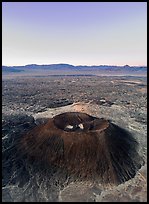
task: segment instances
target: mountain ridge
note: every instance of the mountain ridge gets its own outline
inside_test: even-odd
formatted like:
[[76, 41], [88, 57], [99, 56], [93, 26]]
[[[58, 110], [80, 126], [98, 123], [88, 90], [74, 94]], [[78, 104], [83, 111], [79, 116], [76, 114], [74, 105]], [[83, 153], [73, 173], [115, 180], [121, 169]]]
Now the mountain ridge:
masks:
[[104, 73], [111, 72], [109, 73], [117, 72], [115, 73], [122, 72], [139, 73], [141, 72], [146, 73], [147, 71], [147, 67], [145, 66], [132, 66], [126, 65], [122, 66], [112, 65], [79, 65], [75, 66], [70, 64], [58, 63], [60, 64], [44, 64], [40, 65], [36, 64], [29, 64], [21, 66], [2, 66], [2, 73], [6, 73], [4, 74], [10, 73], [14, 73], [21, 72], [25, 73], [30, 72], [43, 71], [41, 72], [47, 71], [52, 72], [56, 71], [57, 72], [63, 72], [61, 71], [68, 72], [81, 72], [85, 73], [90, 72], [106, 72]]
[[47, 67], [58, 67], [56, 66], [61, 67], [59, 66], [64, 67], [64, 66], [71, 67], [87, 68], [92, 68], [90, 67], [97, 68], [106, 68], [104, 67], [113, 68], [135, 68], [133, 67], [138, 68], [147, 68], [147, 66], [138, 66], [134, 65], [136, 66], [122, 65], [124, 66], [120, 65], [74, 65], [62, 63], [58, 63], [56, 64], [40, 64], [42, 65], [36, 64], [30, 64], [24, 65], [10, 66], [2, 65], [2, 68], [26, 68], [24, 67], [28, 68], [32, 68], [43, 67], [43, 68], [45, 67], [49, 68]]

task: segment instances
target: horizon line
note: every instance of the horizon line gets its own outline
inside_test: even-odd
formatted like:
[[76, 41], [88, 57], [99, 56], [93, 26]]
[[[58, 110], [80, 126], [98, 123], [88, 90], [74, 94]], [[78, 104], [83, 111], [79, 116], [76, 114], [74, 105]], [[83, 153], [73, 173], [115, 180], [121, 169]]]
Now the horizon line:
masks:
[[147, 65], [132, 65], [125, 63], [127, 64], [120, 64], [122, 65], [118, 64], [117, 65], [115, 64], [116, 65], [112, 64], [94, 64], [90, 65], [84, 64], [79, 64], [75, 65], [77, 64], [73, 65], [75, 64], [66, 63], [62, 62], [63, 63], [59, 62], [61, 63], [53, 63], [39, 64], [33, 63], [25, 64], [17, 65], [19, 64], [15, 65], [1, 65], [4, 66], [11, 67], [16, 66], [20, 66], [35, 65], [40, 65], [38, 66], [42, 65], [40, 66], [45, 65], [54, 65], [58, 64], [56, 65], [61, 64], [65, 64], [75, 66], [128, 66], [133, 67], [134, 66], [143, 67], [147, 67]]

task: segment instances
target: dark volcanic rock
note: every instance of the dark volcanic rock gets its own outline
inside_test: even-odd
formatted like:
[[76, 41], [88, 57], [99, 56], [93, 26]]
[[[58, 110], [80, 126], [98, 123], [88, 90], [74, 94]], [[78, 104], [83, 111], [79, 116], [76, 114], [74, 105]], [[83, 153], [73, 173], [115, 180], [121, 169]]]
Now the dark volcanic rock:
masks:
[[[147, 130], [146, 126], [147, 122], [147, 106], [146, 77], [129, 77], [125, 76], [121, 77], [73, 76], [51, 76], [37, 77], [14, 78], [6, 80], [3, 77], [2, 88], [2, 114], [2, 148], [3, 152], [2, 171], [2, 196], [3, 202], [41, 202], [64, 201], [82, 201], [95, 201], [99, 202], [110, 201], [115, 201], [146, 202], [147, 198], [147, 187], [146, 183], [147, 169], [145, 164], [136, 174], [134, 178], [129, 180], [121, 185], [109, 187], [106, 191], [104, 186], [99, 186], [97, 179], [97, 188], [93, 189], [91, 187], [92, 183], [89, 183], [89, 186], [85, 187], [85, 181], [82, 181], [78, 184], [69, 176], [65, 170], [55, 167], [49, 168], [46, 164], [35, 162], [33, 158], [28, 159], [25, 155], [19, 154], [16, 144], [19, 139], [33, 128], [41, 124], [46, 124], [48, 119], [44, 118], [34, 120], [31, 115], [36, 115], [37, 112], [47, 110], [47, 108], [60, 106], [75, 102], [87, 102], [85, 107], [83, 104], [82, 107], [77, 106], [77, 111], [83, 111], [91, 115], [98, 117], [104, 117], [112, 120], [116, 124], [129, 130], [137, 140], [139, 144], [139, 154], [146, 160], [147, 144], [146, 140], [147, 136]], [[99, 99], [104, 99], [113, 103], [112, 105], [104, 104], [99, 104]], [[57, 109], [52, 109], [50, 117], [54, 115], [58, 114]], [[32, 143], [36, 142], [36, 136]], [[62, 192], [60, 200], [60, 189]], [[61, 105], [57, 104], [64, 101]], [[67, 112], [67, 105], [65, 109]], [[86, 108], [91, 107], [91, 109]]]

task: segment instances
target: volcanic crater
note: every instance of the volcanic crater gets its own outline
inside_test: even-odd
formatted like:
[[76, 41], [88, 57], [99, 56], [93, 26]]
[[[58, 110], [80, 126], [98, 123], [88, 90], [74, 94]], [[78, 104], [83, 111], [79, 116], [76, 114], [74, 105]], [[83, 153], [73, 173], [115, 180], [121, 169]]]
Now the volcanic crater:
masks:
[[143, 161], [137, 151], [138, 143], [132, 135], [126, 130], [103, 118], [98, 118], [82, 112], [65, 112], [48, 119], [46, 123], [38, 125], [22, 137], [18, 146], [22, 154], [27, 156], [30, 159], [44, 163], [50, 167], [55, 166], [57, 170], [61, 169], [65, 170], [69, 176], [83, 180], [87, 179], [99, 181], [100, 183], [119, 184], [124, 182], [134, 177], [136, 173], [141, 167]]

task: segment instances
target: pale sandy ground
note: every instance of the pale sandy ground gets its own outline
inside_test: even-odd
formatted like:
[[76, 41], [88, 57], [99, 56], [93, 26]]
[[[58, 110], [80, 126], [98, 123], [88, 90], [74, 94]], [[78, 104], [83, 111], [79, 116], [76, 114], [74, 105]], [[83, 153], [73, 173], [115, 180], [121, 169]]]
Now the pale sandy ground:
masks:
[[[34, 115], [33, 115], [35, 119], [40, 118], [50, 118], [55, 116], [61, 113], [68, 112], [82, 112], [90, 114], [94, 115], [93, 114], [93, 110], [95, 109], [95, 105], [94, 107], [89, 105], [91, 104], [89, 103], [85, 103], [77, 102], [79, 103], [75, 103], [71, 105], [55, 108], [50, 108], [46, 110], [48, 111], [38, 113]], [[95, 112], [94, 114], [96, 114]]]
[[60, 70], [47, 70], [39, 69], [37, 70], [28, 70], [23, 72], [7, 73], [3, 72], [2, 74], [2, 78], [5, 79], [23, 78], [26, 77], [46, 77], [52, 75], [86, 75], [103, 76], [138, 76], [142, 77], [146, 76], [147, 73], [143, 71], [144, 72], [136, 72], [118, 71], [113, 71], [95, 70], [84, 70], [86, 71], [78, 70], [63, 70], [60, 74]]
[[[128, 181], [123, 184], [116, 186], [103, 186], [98, 184], [94, 184], [89, 182], [79, 182], [71, 183], [62, 190], [59, 195], [59, 201], [62, 202], [86, 202], [90, 201], [103, 202], [147, 202], [147, 168], [146, 163], [138, 172], [134, 178]], [[111, 119], [117, 124], [121, 126], [126, 128], [133, 133], [134, 133], [140, 144], [140, 153], [143, 157], [146, 162], [146, 148], [147, 150], [146, 141], [147, 143], [146, 136], [146, 125], [141, 125], [132, 118], [125, 118], [125, 112], [127, 112], [126, 107], [115, 105], [110, 106], [112, 107], [107, 107], [106, 112], [104, 107], [96, 104], [92, 104], [92, 102], [86, 103], [79, 102], [71, 105], [66, 106], [57, 108], [49, 108], [44, 112], [38, 113], [33, 115], [35, 119], [44, 118], [50, 118], [58, 114], [71, 111], [72, 112], [76, 111], [77, 112], [84, 112], [97, 117], [106, 117], [107, 119]], [[142, 135], [142, 137], [139, 136]]]

